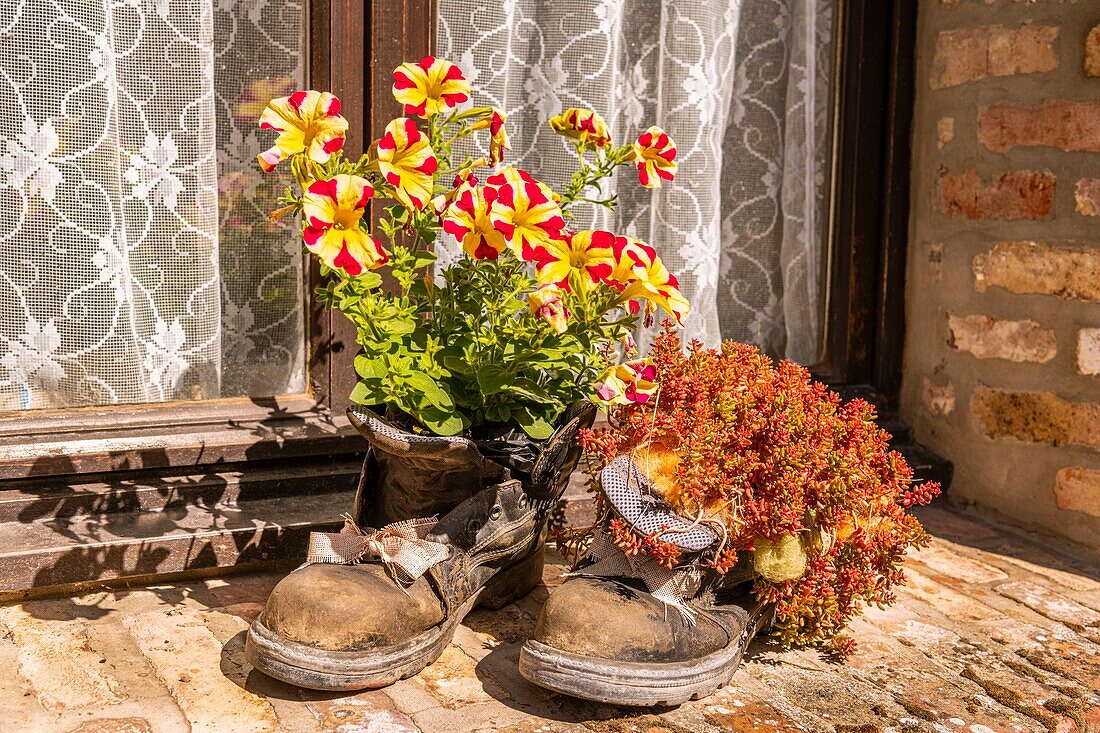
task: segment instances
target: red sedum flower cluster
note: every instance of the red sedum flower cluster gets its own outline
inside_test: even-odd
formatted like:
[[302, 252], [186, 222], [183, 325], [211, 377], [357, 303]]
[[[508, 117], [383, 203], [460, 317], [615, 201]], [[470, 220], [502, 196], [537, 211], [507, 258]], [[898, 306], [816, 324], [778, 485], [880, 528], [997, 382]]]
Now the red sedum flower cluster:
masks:
[[[785, 360], [776, 365], [754, 347], [727, 341], [720, 351], [704, 349], [694, 341], [685, 354], [676, 335], [667, 330], [658, 339], [652, 354], [659, 391], [653, 401], [612, 407], [612, 430], [588, 431], [581, 440], [599, 468], [621, 454], [631, 454], [669, 504], [684, 515], [721, 521], [729, 534], [725, 543], [711, 548], [702, 558], [685, 558], [725, 573], [745, 552], [753, 552], [756, 571], [755, 592], [761, 600], [776, 604], [775, 626], [780, 639], [788, 645], [816, 645], [832, 641], [864, 604], [886, 604], [895, 600], [891, 588], [905, 580], [901, 565], [907, 547], [927, 543], [922, 526], [904, 509], [930, 501], [940, 492], [937, 484], [911, 486], [912, 471], [900, 455], [887, 449], [888, 435], [874, 424], [874, 408], [862, 399], [845, 404], [803, 368]], [[609, 528], [618, 545], [634, 552], [647, 552], [666, 567], [678, 562], [680, 553], [654, 537], [632, 537], [630, 528], [621, 522]], [[789, 579], [768, 580], [760, 562], [766, 551]]]

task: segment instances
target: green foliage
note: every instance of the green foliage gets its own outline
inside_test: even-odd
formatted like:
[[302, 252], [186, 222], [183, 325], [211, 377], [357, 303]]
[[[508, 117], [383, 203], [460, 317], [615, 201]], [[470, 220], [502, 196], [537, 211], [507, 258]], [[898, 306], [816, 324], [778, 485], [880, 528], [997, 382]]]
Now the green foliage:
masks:
[[400, 291], [394, 294], [381, 288], [381, 278], [372, 272], [352, 278], [332, 271], [330, 280], [317, 291], [321, 301], [346, 316], [356, 327], [361, 354], [354, 361], [360, 380], [351, 394], [351, 401], [405, 414], [436, 434], [453, 435], [469, 431], [486, 436], [518, 427], [535, 440], [549, 437], [555, 420], [569, 404], [584, 397], [584, 386], [593, 383], [606, 366], [606, 346], [612, 338], [620, 338], [635, 324], [633, 316], [610, 322], [603, 318], [611, 299], [577, 307], [564, 333], [557, 333], [527, 308], [526, 295], [535, 287], [526, 264], [512, 257], [493, 260], [463, 259], [442, 273], [437, 285], [426, 270], [436, 259], [431, 253], [394, 246], [391, 273]]

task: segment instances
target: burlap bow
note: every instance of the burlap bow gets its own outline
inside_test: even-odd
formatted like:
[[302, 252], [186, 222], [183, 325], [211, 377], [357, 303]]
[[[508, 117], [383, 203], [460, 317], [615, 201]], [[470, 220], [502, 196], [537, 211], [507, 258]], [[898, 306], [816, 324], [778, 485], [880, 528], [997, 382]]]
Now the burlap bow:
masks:
[[447, 545], [429, 540], [427, 536], [437, 523], [435, 519], [413, 519], [390, 524], [378, 530], [360, 528], [350, 516], [344, 515], [345, 525], [339, 533], [311, 532], [305, 565], [320, 563], [337, 564], [353, 564], [376, 558], [380, 560], [388, 572], [400, 583], [410, 584], [420, 577], [431, 567], [449, 557], [451, 551]]
[[595, 560], [593, 564], [571, 574], [601, 577], [615, 577], [636, 578], [643, 582], [651, 595], [680, 612], [688, 623], [694, 623], [695, 612], [683, 599], [684, 587], [699, 579], [687, 571], [667, 569], [648, 556], [628, 556], [604, 533], [595, 531], [587, 553], [588, 558]]

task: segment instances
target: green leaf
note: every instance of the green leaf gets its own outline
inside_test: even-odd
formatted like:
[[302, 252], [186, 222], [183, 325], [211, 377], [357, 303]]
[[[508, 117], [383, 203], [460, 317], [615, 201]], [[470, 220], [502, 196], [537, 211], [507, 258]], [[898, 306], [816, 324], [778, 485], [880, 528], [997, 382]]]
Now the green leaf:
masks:
[[498, 393], [509, 386], [514, 378], [513, 375], [501, 367], [494, 365], [488, 365], [478, 370], [476, 377], [482, 394], [487, 396]]
[[413, 267], [416, 269], [421, 269], [429, 266], [433, 264], [437, 261], [437, 256], [434, 252], [423, 250], [419, 250], [414, 253]]
[[358, 275], [354, 276], [358, 286], [368, 290], [372, 290], [379, 287], [382, 283], [382, 279], [380, 275], [373, 271], [366, 271]]
[[449, 413], [438, 410], [428, 410], [419, 415], [421, 422], [432, 431], [439, 435], [447, 436], [460, 434], [469, 425], [469, 421], [466, 417], [454, 412]]
[[364, 355], [357, 355], [354, 360], [355, 371], [362, 377], [366, 379], [380, 379], [384, 377], [387, 372], [385, 364], [381, 360], [375, 359], [370, 359]]
[[541, 416], [534, 414], [527, 406], [517, 408], [512, 411], [512, 415], [515, 419], [517, 423], [527, 435], [536, 440], [542, 440], [550, 437], [553, 433], [553, 425]]
[[540, 403], [555, 404], [555, 406], [560, 404], [544, 389], [531, 380], [526, 378], [518, 378], [510, 385], [505, 390], [510, 393]]
[[446, 355], [441, 358], [442, 364], [453, 373], [468, 376], [472, 374], [472, 367], [468, 360], [461, 356], [454, 356]]
[[354, 387], [349, 396], [350, 401], [357, 404], [364, 405], [375, 405], [385, 403], [385, 396], [362, 381], [360, 381]]
[[408, 213], [407, 209], [401, 204], [396, 203], [384, 208], [384, 209], [391, 219], [402, 224], [406, 222]]
[[440, 385], [424, 373], [412, 373], [405, 378], [406, 384], [421, 393], [431, 405], [445, 411], [453, 411], [454, 403], [450, 395], [439, 386]]

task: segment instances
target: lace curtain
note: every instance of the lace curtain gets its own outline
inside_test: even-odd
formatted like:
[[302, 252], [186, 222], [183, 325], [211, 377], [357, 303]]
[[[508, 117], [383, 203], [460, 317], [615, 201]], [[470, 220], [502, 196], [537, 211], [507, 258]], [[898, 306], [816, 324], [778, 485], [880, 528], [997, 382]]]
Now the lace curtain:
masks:
[[254, 152], [262, 147], [255, 134], [256, 119], [266, 100], [299, 85], [302, 77], [302, 6], [296, 0], [165, 0], [15, 0], [0, 23], [0, 253], [0, 410], [274, 394], [303, 389], [302, 261], [296, 236], [266, 221], [263, 212], [277, 192], [255, 169]]
[[758, 344], [770, 353], [810, 365], [819, 359], [822, 328], [826, 185], [829, 167], [829, 108], [834, 0], [502, 0], [440, 0], [436, 53], [459, 63], [475, 87], [474, 103], [496, 105], [507, 113], [513, 151], [507, 159], [559, 187], [568, 177], [573, 154], [568, 144], [549, 130], [544, 120], [568, 107], [591, 107], [606, 116], [616, 142], [632, 139], [654, 122], [668, 131], [677, 144], [679, 168], [677, 181], [653, 192], [640, 187], [631, 171], [621, 170], [611, 185], [621, 204], [614, 213], [595, 207], [578, 213], [577, 227], [606, 227], [654, 244], [692, 301], [694, 310], [685, 323], [686, 334], [713, 344], [725, 337]]

